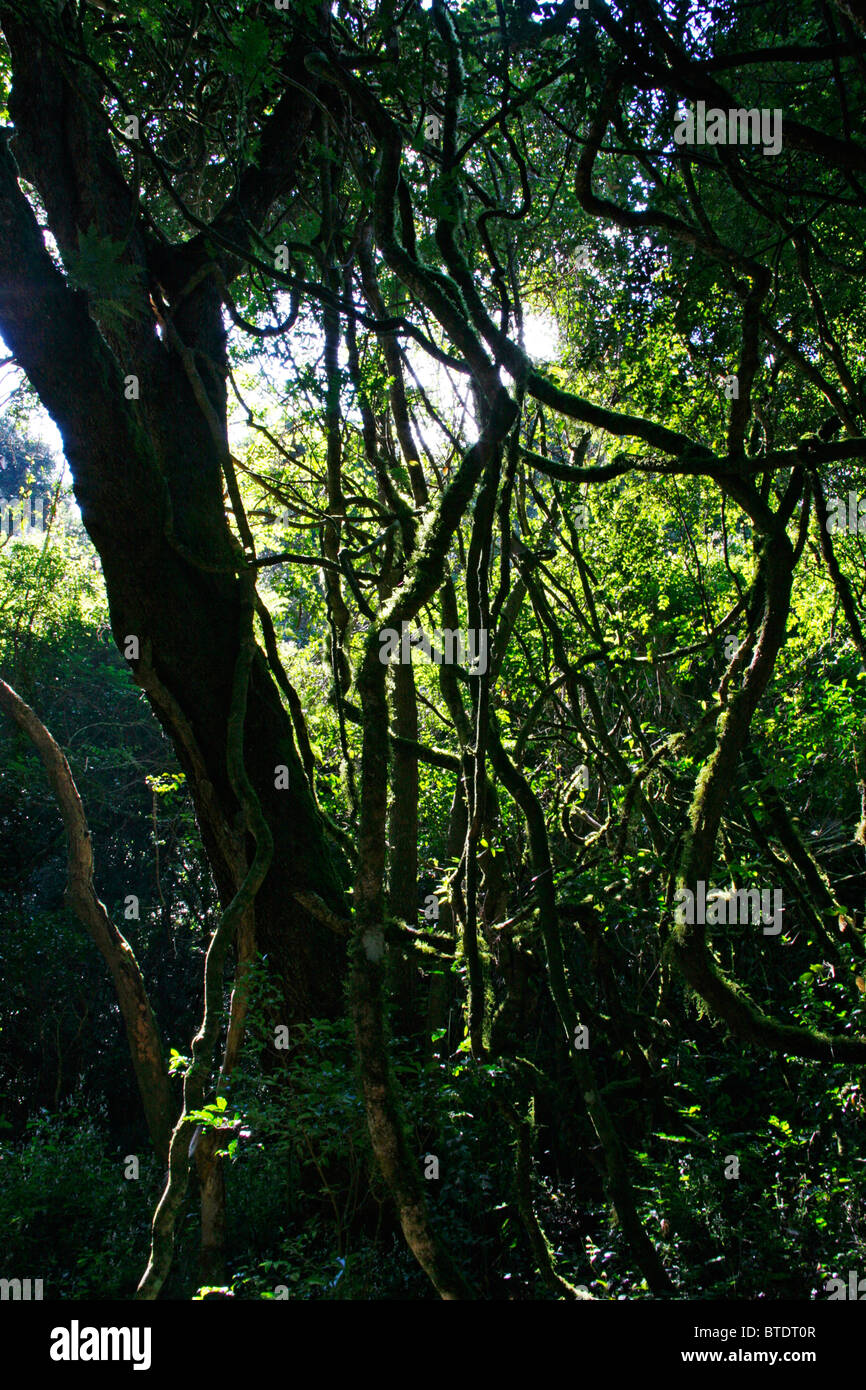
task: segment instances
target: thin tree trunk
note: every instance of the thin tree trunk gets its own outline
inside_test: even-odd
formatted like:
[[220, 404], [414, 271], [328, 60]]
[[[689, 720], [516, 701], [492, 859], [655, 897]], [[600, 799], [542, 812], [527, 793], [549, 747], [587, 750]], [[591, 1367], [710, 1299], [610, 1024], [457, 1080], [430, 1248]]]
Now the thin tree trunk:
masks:
[[154, 1150], [162, 1163], [167, 1162], [173, 1110], [171, 1090], [159, 1034], [141, 972], [131, 947], [110, 918], [93, 887], [94, 861], [92, 841], [83, 805], [64, 753], [34, 711], [7, 683], [0, 678], [0, 705], [32, 741], [42, 760], [64, 822], [68, 848], [67, 902], [88, 932], [106, 963], [111, 974], [126, 1031], [130, 1053]]
[[[225, 1132], [213, 1128], [203, 1134], [195, 1150], [201, 1210], [200, 1276], [204, 1284], [219, 1285], [225, 1284], [225, 1244], [227, 1213], [224, 1155]], [[231, 1075], [239, 1057], [244, 1037], [249, 995], [248, 977], [255, 950], [254, 914], [249, 911], [239, 925], [237, 940], [237, 965], [230, 1005], [226, 1043], [216, 1094], [223, 1094], [230, 1089]]]

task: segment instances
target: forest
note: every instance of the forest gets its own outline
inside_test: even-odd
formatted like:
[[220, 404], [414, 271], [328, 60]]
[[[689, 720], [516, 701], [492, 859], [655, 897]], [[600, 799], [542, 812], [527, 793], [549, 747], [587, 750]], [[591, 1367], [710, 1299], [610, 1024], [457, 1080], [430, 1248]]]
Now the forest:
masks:
[[462, 1301], [665, 1305], [802, 1304], [866, 1298], [866, 0], [158, 0], [0, 0], [0, 1296], [5, 1302], [143, 1303]]

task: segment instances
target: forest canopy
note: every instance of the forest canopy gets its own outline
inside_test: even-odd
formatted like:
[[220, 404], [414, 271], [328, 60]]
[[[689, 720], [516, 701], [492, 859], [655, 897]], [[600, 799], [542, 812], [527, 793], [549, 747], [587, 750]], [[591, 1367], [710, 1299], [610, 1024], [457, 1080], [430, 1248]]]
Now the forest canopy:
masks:
[[833, 1298], [866, 1263], [866, 921], [866, 10], [862, 1], [532, 0], [0, 0], [0, 471], [0, 1213], [4, 1278], [43, 1277], [47, 1298], [543, 1300]]

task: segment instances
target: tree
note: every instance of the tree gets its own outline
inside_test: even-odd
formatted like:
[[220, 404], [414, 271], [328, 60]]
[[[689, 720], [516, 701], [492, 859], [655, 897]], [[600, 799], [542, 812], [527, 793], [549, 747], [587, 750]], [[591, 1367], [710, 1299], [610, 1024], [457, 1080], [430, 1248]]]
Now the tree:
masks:
[[75, 912], [91, 936], [110, 970], [125, 1024], [133, 1065], [153, 1144], [159, 1158], [167, 1161], [172, 1117], [172, 1103], [163, 1051], [145, 986], [134, 954], [94, 893], [92, 841], [82, 804], [65, 756], [33, 710], [4, 682], [0, 682], [0, 706], [33, 742], [43, 762], [62, 814], [68, 842], [69, 871], [68, 896]]
[[3, 418], [0, 422], [0, 486], [5, 500], [14, 500], [29, 481], [44, 486], [48, 484], [55, 469], [54, 460], [48, 447], [39, 441], [24, 438], [9, 420]]
[[[589, 1018], [646, 1082], [649, 1019], [601, 1011], [580, 986], [564, 923], [562, 844], [551, 846], [550, 795], [559, 796], [561, 833], [599, 882], [628, 851], [650, 862], [640, 899], [659, 915], [658, 1011], [678, 978], [718, 1020], [753, 1045], [825, 1061], [863, 1061], [866, 1039], [763, 1008], [718, 961], [704, 920], [674, 920], [674, 896], [708, 887], [723, 857], [734, 874], [751, 855], [779, 866], [762, 820], [773, 814], [809, 932], [844, 963], [853, 1001], [863, 937], [764, 770], [752, 741], [783, 653], [814, 518], [818, 554], [862, 655], [859, 607], [825, 523], [827, 486], [858, 477], [864, 451], [864, 340], [858, 296], [865, 150], [851, 114], [863, 108], [857, 7], [813, 14], [668, 11], [642, 0], [620, 18], [602, 4], [432, 6], [234, 7], [152, 4], [137, 17], [0, 2], [11, 69], [12, 136], [0, 148], [0, 330], [61, 431], [85, 525], [102, 558], [115, 640], [177, 749], [225, 912], [209, 949], [204, 1008], [143, 1291], [159, 1292], [187, 1168], [189, 1128], [209, 1086], [225, 956], [236, 934], [242, 967], [256, 944], [280, 974], [287, 1023], [339, 1011], [346, 940], [350, 1003], [371, 1140], [410, 1246], [443, 1298], [472, 1293], [435, 1231], [400, 1114], [386, 1043], [387, 950], [458, 949], [466, 965], [465, 1030], [474, 1064], [505, 1056], [525, 1092], [508, 1111], [519, 1145], [523, 1214], [536, 1250], [547, 1249], [526, 1191], [527, 1072], [504, 1023], [519, 1014], [528, 953], [494, 946], [508, 892], [491, 846], [504, 815], [516, 816], [522, 857], [508, 888], [528, 887], [549, 1019], [604, 1157], [606, 1190], [648, 1286], [665, 1291], [670, 1280], [642, 1224], [626, 1147], [594, 1059], [575, 1043]], [[305, 709], [279, 660], [277, 633], [255, 580], [281, 565], [318, 567], [345, 802], [320, 808]], [[262, 472], [229, 448], [227, 382], [250, 348], [229, 349], [225, 316], [257, 343], [261, 370], [292, 365], [288, 402], [315, 448], [311, 465], [249, 409], [274, 451]], [[655, 516], [633, 493], [667, 488], [659, 543], [687, 554], [690, 601], [659, 622], [650, 607], [658, 576], [624, 550], [602, 581], [582, 519], [614, 503], [650, 526]], [[445, 930], [420, 935], [411, 915], [422, 768], [446, 769], [452, 783]], [[418, 716], [428, 691], [402, 644], [437, 610], [445, 633], [483, 634], [488, 661], [435, 660], [443, 743]], [[575, 765], [554, 793], [524, 757], [542, 714], [574, 758], [597, 769], [599, 817], [583, 809]], [[555, 367], [535, 362], [525, 349], [527, 311], [544, 303], [569, 327], [568, 349]], [[265, 556], [250, 516], [267, 502], [285, 506], [298, 544]], [[301, 322], [319, 335], [319, 371], [293, 359], [292, 331]], [[416, 364], [451, 381], [460, 410], [442, 410]], [[697, 526], [718, 533], [722, 558], [699, 558]], [[775, 106], [775, 64], [793, 65], [783, 108]], [[866, 753], [860, 732], [854, 771], [866, 809]], [[396, 675], [383, 662], [383, 632], [400, 642]], [[43, 208], [60, 260], [47, 249], [34, 208]], [[243, 1026], [238, 1001], [228, 1054]]]

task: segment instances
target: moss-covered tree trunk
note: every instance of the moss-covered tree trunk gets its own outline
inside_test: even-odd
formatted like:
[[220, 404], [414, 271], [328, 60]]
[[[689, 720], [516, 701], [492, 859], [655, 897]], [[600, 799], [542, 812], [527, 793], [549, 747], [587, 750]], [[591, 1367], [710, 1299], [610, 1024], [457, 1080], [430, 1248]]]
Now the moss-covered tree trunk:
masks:
[[[238, 807], [226, 770], [227, 722], [238, 649], [239, 579], [223, 500], [226, 404], [226, 345], [222, 314], [222, 286], [232, 266], [218, 266], [201, 236], [172, 248], [152, 238], [141, 221], [128, 222], [132, 199], [108, 135], [101, 108], [79, 72], [72, 81], [52, 50], [0, 7], [0, 16], [13, 57], [14, 160], [4, 139], [0, 153], [0, 331], [60, 430], [82, 518], [102, 561], [114, 638], [174, 746], [187, 778], [204, 844], [222, 902], [229, 903], [237, 885]], [[344, 946], [296, 900], [306, 889], [342, 912], [341, 882], [297, 752], [293, 728], [264, 655], [256, 653], [250, 674], [244, 745], [247, 769], [275, 838], [273, 863], [256, 901], [256, 941], [282, 982], [286, 1022], [340, 1011]], [[129, 310], [119, 326], [93, 297], [73, 288], [53, 264], [19, 182], [16, 160], [38, 189], [61, 254], [74, 258], [80, 235], [89, 229], [117, 241], [125, 234], [124, 269], [130, 278]], [[248, 211], [264, 204], [290, 171], [291, 152], [305, 132], [305, 114], [294, 101], [273, 118], [293, 135], [275, 151], [264, 137], [259, 186], [247, 189]], [[156, 294], [170, 317], [170, 331], [159, 332], [151, 301]], [[275, 786], [280, 765], [289, 769], [289, 787]]]

